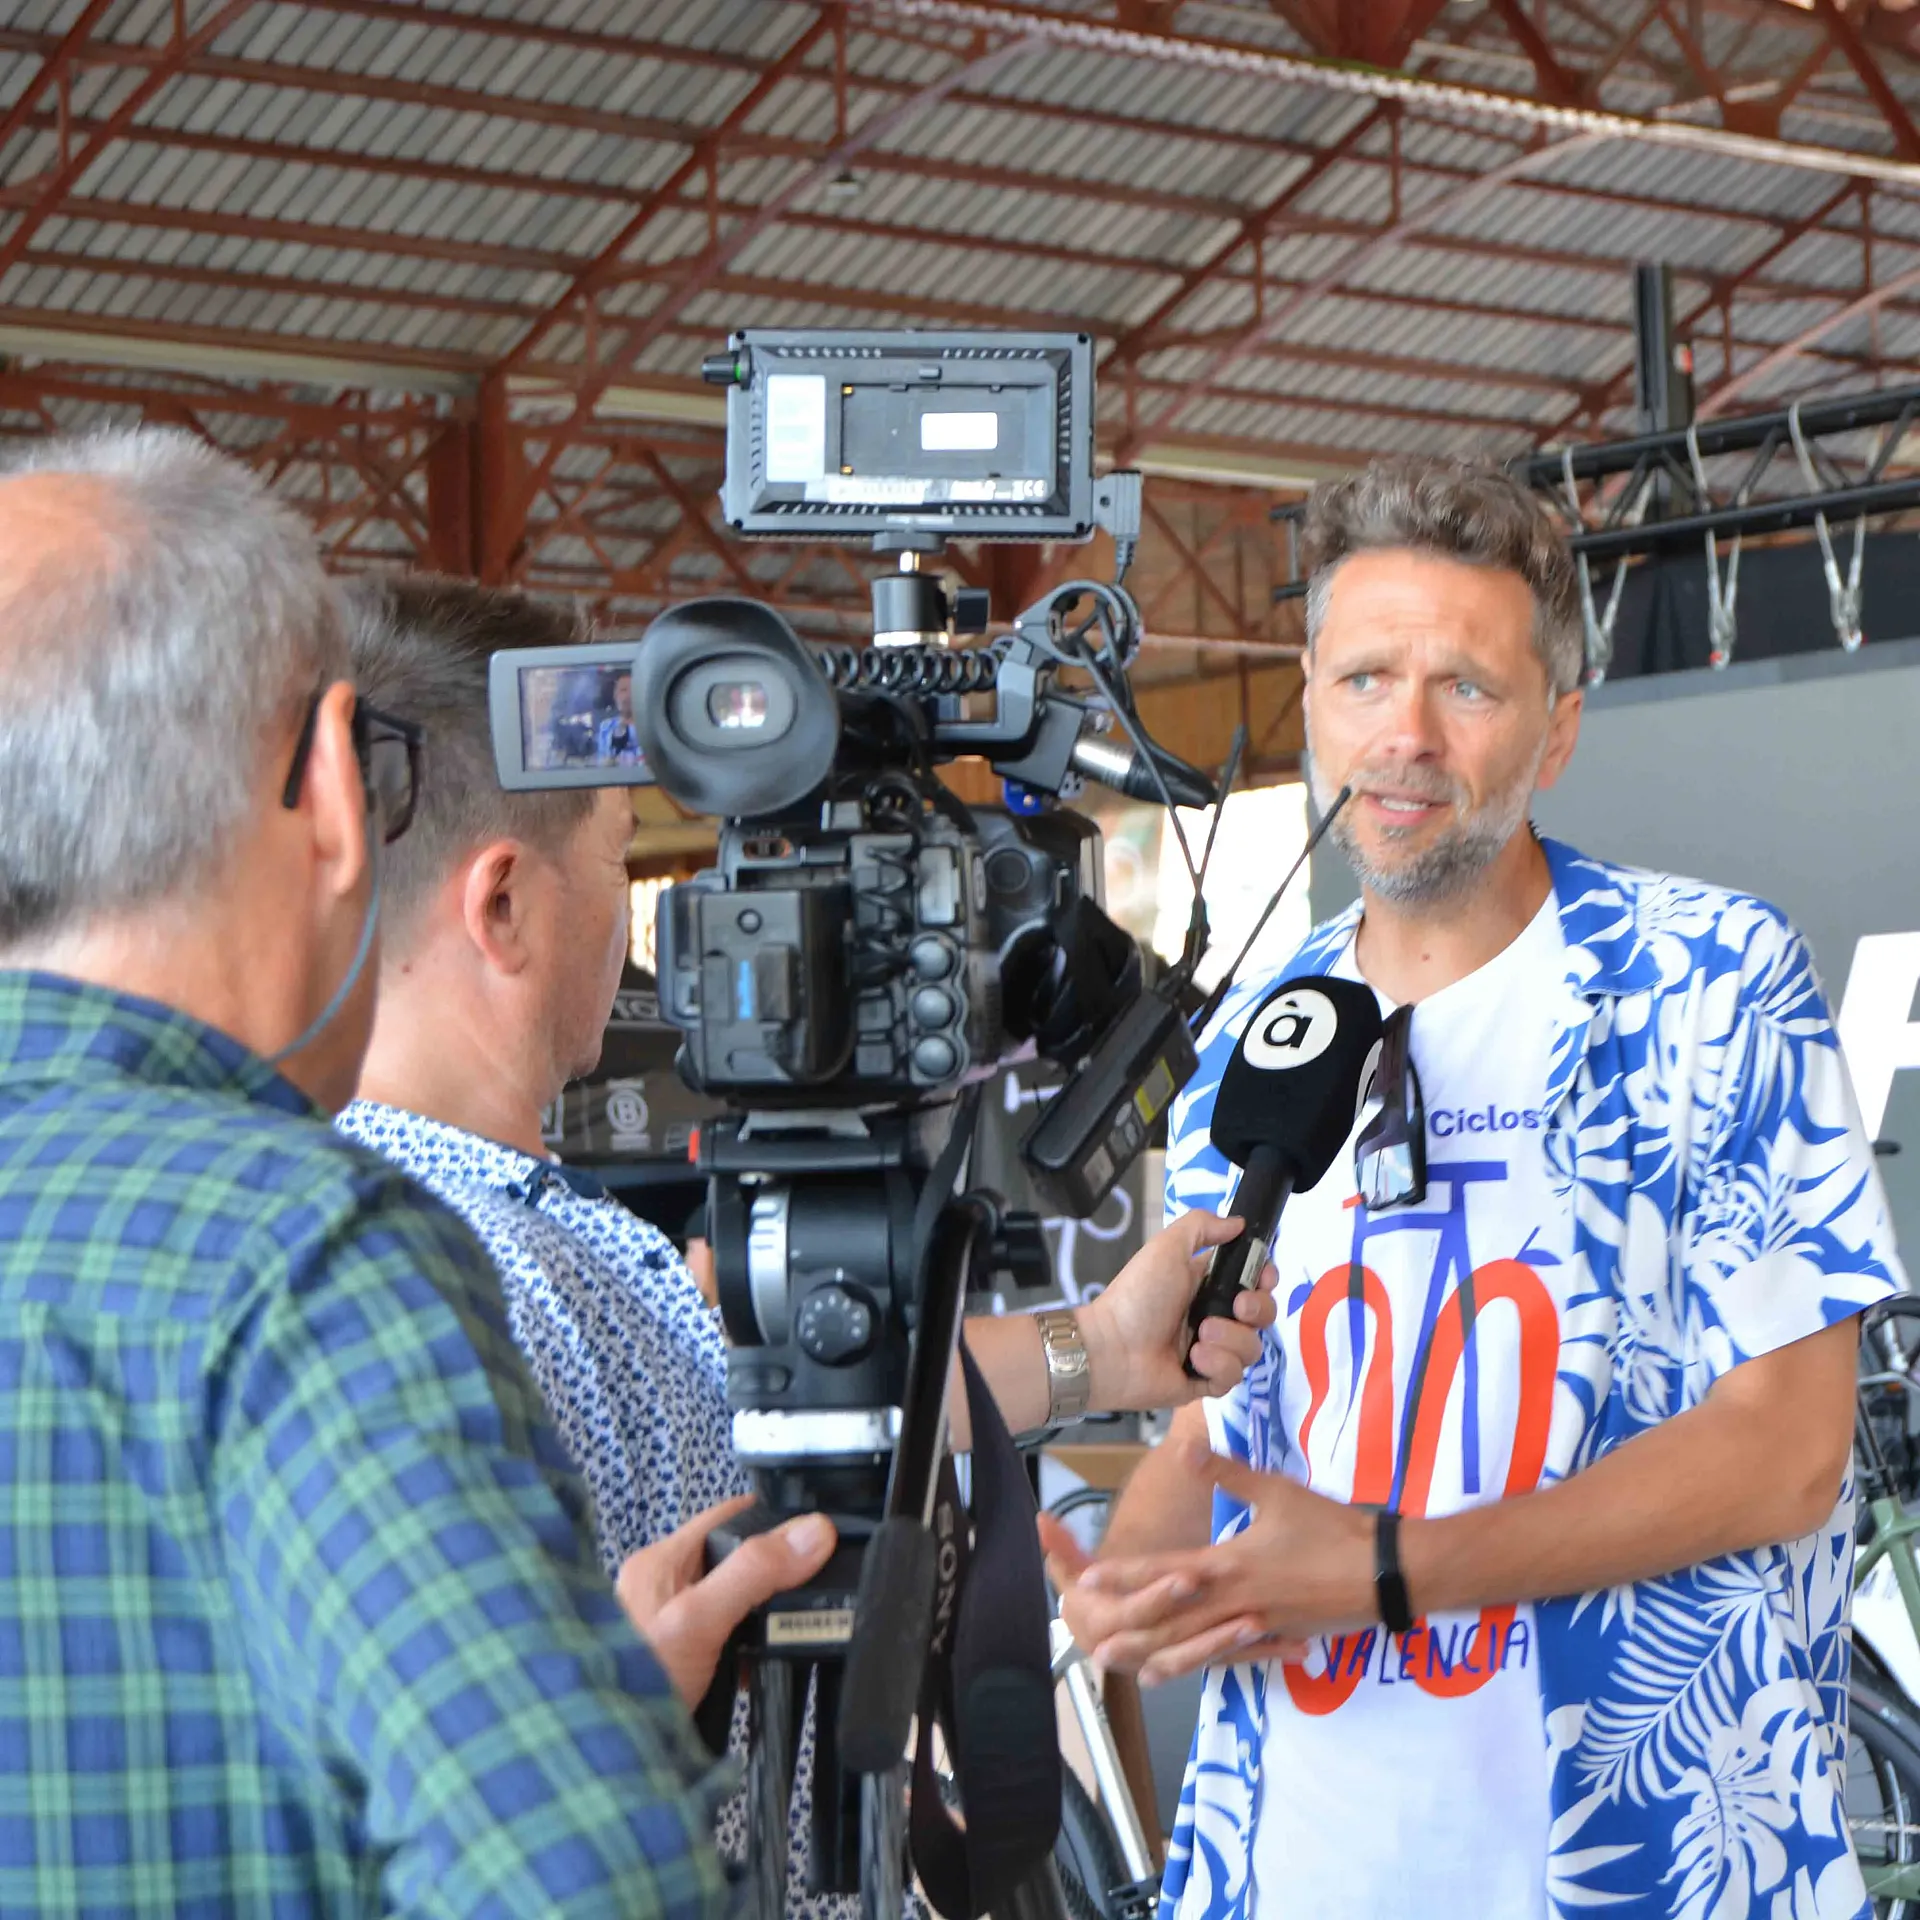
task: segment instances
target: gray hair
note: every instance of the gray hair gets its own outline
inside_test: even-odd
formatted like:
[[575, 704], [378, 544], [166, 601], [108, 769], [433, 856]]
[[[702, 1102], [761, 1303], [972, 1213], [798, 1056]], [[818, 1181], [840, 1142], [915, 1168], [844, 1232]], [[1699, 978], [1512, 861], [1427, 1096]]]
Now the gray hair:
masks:
[[1534, 608], [1533, 640], [1555, 699], [1580, 685], [1585, 668], [1585, 632], [1575, 564], [1568, 543], [1543, 502], [1505, 472], [1489, 465], [1430, 455], [1398, 455], [1375, 460], [1361, 473], [1316, 487], [1309, 499], [1303, 530], [1302, 559], [1309, 576], [1305, 625], [1309, 649], [1325, 620], [1333, 577], [1341, 562], [1356, 552], [1408, 548], [1519, 575], [1531, 591]]
[[576, 609], [450, 577], [412, 575], [360, 580], [347, 593], [353, 679], [362, 700], [423, 727], [422, 765], [415, 812], [408, 830], [387, 852], [384, 917], [396, 951], [404, 946], [428, 900], [463, 858], [494, 839], [516, 838], [551, 853], [594, 811], [595, 789], [514, 793], [499, 786], [490, 730], [488, 684], [491, 656], [500, 649], [564, 645], [589, 638], [587, 625]]
[[92, 483], [99, 505], [87, 514], [91, 551], [68, 548], [26, 567], [25, 584], [0, 607], [0, 950], [193, 892], [219, 870], [250, 816], [263, 756], [318, 686], [347, 676], [344, 629], [310, 529], [248, 470], [183, 431], [145, 428], [31, 443], [0, 458], [0, 481], [33, 473]]

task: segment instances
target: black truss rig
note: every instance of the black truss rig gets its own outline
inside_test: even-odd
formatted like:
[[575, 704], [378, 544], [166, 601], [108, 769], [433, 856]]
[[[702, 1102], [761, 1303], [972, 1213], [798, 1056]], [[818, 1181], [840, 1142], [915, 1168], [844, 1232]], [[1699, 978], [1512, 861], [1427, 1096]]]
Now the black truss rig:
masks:
[[[1508, 471], [1549, 500], [1566, 526], [1579, 564], [1590, 681], [1605, 677], [1628, 560], [1698, 546], [1706, 556], [1712, 664], [1723, 667], [1732, 657], [1741, 541], [1812, 525], [1818, 539], [1836, 637], [1849, 652], [1860, 645], [1861, 568], [1866, 520], [1920, 507], [1920, 471], [1888, 478], [1888, 469], [1920, 412], [1920, 384], [1703, 422], [1620, 440], [1543, 452], [1510, 462]], [[1834, 521], [1853, 523], [1852, 551], [1843, 573], [1830, 530]], [[1603, 601], [1595, 601], [1593, 571], [1611, 561], [1614, 573]], [[1304, 507], [1294, 502], [1272, 510], [1292, 536]], [[1297, 578], [1273, 590], [1276, 602], [1302, 596], [1307, 583]], [[1878, 431], [1870, 450], [1842, 449], [1836, 442]]]

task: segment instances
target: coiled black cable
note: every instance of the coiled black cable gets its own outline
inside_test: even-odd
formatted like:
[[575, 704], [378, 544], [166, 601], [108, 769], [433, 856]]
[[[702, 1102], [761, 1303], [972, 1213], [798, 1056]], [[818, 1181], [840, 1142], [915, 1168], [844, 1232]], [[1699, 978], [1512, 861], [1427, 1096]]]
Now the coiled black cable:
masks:
[[913, 696], [961, 694], [987, 690], [994, 685], [1005, 647], [998, 641], [987, 648], [953, 649], [921, 645], [885, 648], [836, 645], [819, 648], [815, 656], [829, 685], [840, 691], [871, 691]]

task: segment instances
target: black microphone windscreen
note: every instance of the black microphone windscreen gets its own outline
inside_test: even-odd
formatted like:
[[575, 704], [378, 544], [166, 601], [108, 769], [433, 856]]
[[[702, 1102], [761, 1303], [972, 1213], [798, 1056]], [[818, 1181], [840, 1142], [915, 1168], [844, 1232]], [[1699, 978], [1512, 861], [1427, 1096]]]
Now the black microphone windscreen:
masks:
[[1282, 984], [1253, 1013], [1226, 1068], [1214, 1102], [1210, 1132], [1213, 1145], [1235, 1164], [1244, 1167], [1257, 1146], [1278, 1152], [1293, 1171], [1296, 1192], [1313, 1187], [1340, 1153], [1351, 1131], [1363, 1074], [1382, 1034], [1382, 1019], [1375, 994], [1365, 984], [1332, 977], [1302, 976]]

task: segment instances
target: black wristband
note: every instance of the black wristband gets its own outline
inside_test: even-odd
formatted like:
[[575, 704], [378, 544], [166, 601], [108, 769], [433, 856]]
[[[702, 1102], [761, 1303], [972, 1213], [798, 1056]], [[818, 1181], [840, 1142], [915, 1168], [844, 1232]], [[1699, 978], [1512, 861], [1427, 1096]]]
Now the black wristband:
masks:
[[1414, 1617], [1399, 1558], [1399, 1538], [1400, 1514], [1383, 1508], [1376, 1514], [1375, 1535], [1375, 1586], [1381, 1620], [1390, 1633], [1403, 1636], [1413, 1628]]

